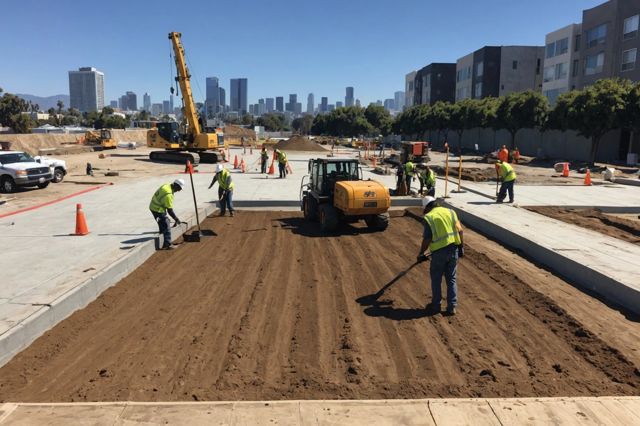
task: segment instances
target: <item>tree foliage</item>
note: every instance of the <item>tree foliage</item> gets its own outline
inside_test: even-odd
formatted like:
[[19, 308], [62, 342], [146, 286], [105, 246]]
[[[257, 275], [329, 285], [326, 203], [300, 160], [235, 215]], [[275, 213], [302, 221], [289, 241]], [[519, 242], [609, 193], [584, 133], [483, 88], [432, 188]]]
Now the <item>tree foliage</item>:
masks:
[[301, 134], [306, 135], [310, 133], [314, 119], [312, 115], [306, 114], [301, 117], [296, 118], [292, 122], [292, 128]]
[[256, 121], [257, 125], [262, 126], [268, 131], [272, 132], [276, 132], [288, 130], [287, 122], [284, 115], [279, 113], [268, 113], [270, 114], [265, 114], [260, 117], [258, 117]]
[[549, 104], [547, 98], [538, 92], [529, 91], [512, 93], [500, 98], [496, 112], [496, 116], [493, 125], [494, 129], [505, 129], [511, 134], [511, 149], [515, 149], [515, 139], [518, 131], [524, 128], [541, 128], [545, 125], [549, 112]]
[[14, 132], [19, 133], [30, 133], [34, 123], [28, 115], [21, 113], [29, 111], [29, 104], [21, 98], [9, 93], [6, 93], [0, 97], [0, 123], [13, 129]]
[[377, 129], [367, 120], [364, 108], [354, 106], [352, 107], [342, 107], [334, 110], [327, 114], [321, 114], [316, 116], [313, 122], [311, 130], [314, 134], [348, 137], [356, 137], [362, 135], [368, 135], [375, 134]]
[[381, 134], [384, 136], [388, 135], [391, 131], [391, 127], [393, 123], [390, 113], [383, 106], [371, 104], [365, 109], [364, 113], [365, 117], [368, 122], [373, 128], [375, 133]]

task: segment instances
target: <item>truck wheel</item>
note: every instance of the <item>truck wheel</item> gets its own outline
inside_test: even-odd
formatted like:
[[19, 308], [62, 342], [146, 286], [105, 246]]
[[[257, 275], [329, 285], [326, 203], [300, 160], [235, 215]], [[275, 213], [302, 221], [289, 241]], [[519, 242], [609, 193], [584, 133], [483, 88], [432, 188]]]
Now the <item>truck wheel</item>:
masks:
[[61, 168], [55, 168], [53, 175], [53, 180], [51, 180], [55, 183], [58, 183], [62, 181], [65, 175], [64, 170]]
[[335, 231], [338, 227], [339, 223], [338, 212], [336, 208], [329, 204], [322, 204], [319, 208], [321, 230], [324, 232], [330, 232]]
[[49, 181], [46, 182], [37, 184], [37, 187], [41, 189], [43, 189], [47, 187], [50, 183]]
[[381, 231], [385, 230], [388, 226], [389, 222], [389, 216], [386, 212], [385, 214], [372, 215], [365, 217], [365, 221], [368, 227], [368, 228]]
[[318, 204], [316, 199], [311, 196], [306, 195], [303, 199], [303, 210], [305, 219], [311, 221], [316, 221], [318, 218]]
[[16, 191], [17, 187], [17, 186], [14, 181], [10, 176], [4, 176], [0, 181], [0, 188], [2, 192], [7, 193], [12, 193]]

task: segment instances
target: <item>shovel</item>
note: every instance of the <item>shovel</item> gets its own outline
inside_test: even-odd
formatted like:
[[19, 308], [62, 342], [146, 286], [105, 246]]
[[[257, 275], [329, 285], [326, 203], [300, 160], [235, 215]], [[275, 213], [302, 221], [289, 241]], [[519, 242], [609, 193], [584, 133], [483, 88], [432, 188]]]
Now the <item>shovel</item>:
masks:
[[[366, 296], [361, 297], [356, 300], [358, 303], [364, 306], [376, 304], [377, 300], [384, 294], [384, 292], [397, 282], [401, 278], [403, 277], [417, 265], [423, 262], [423, 261], [416, 261], [403, 271], [402, 271], [395, 277], [374, 294]], [[431, 254], [429, 254], [424, 261], [425, 261], [430, 258]]]

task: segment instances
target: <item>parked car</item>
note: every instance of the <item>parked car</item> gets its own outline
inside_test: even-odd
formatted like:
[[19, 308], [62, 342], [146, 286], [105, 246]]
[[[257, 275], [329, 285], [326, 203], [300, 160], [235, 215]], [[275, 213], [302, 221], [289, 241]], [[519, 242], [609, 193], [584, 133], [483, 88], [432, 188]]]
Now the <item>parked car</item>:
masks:
[[36, 186], [41, 189], [47, 187], [53, 178], [52, 170], [48, 165], [44, 165], [35, 161], [35, 159], [25, 152], [17, 151], [0, 151], [0, 191], [8, 193], [15, 192], [18, 187], [25, 187]]
[[66, 161], [47, 156], [35, 156], [34, 158], [38, 163], [49, 166], [52, 170], [53, 177], [52, 182], [57, 183], [61, 182], [67, 174]]

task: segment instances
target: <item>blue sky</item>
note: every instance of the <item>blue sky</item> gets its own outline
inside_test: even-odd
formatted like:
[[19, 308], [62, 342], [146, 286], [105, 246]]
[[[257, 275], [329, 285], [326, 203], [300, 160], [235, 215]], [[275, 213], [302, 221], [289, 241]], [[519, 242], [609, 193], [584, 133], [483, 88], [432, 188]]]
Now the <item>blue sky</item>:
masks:
[[205, 76], [218, 76], [228, 93], [229, 78], [244, 77], [249, 78], [249, 103], [256, 103], [258, 98], [281, 96], [296, 92], [305, 109], [308, 92], [314, 92], [317, 105], [321, 96], [328, 96], [330, 103], [344, 99], [345, 86], [355, 86], [355, 94], [364, 104], [393, 96], [393, 91], [404, 90], [404, 74], [433, 62], [450, 62], [485, 45], [543, 45], [545, 34], [581, 19], [582, 10], [600, 4], [605, 0], [393, 0], [323, 0], [167, 1], [109, 0], [105, 1], [39, 0], [0, 0], [0, 32], [3, 47], [0, 57], [0, 85], [5, 91], [43, 96], [68, 93], [68, 71], [83, 66], [94, 66], [105, 73], [105, 96], [107, 103], [129, 90], [136, 91], [140, 104], [143, 92], [149, 92], [154, 103], [168, 98], [170, 80], [168, 31], [180, 31], [190, 64], [196, 101], [205, 98]]

